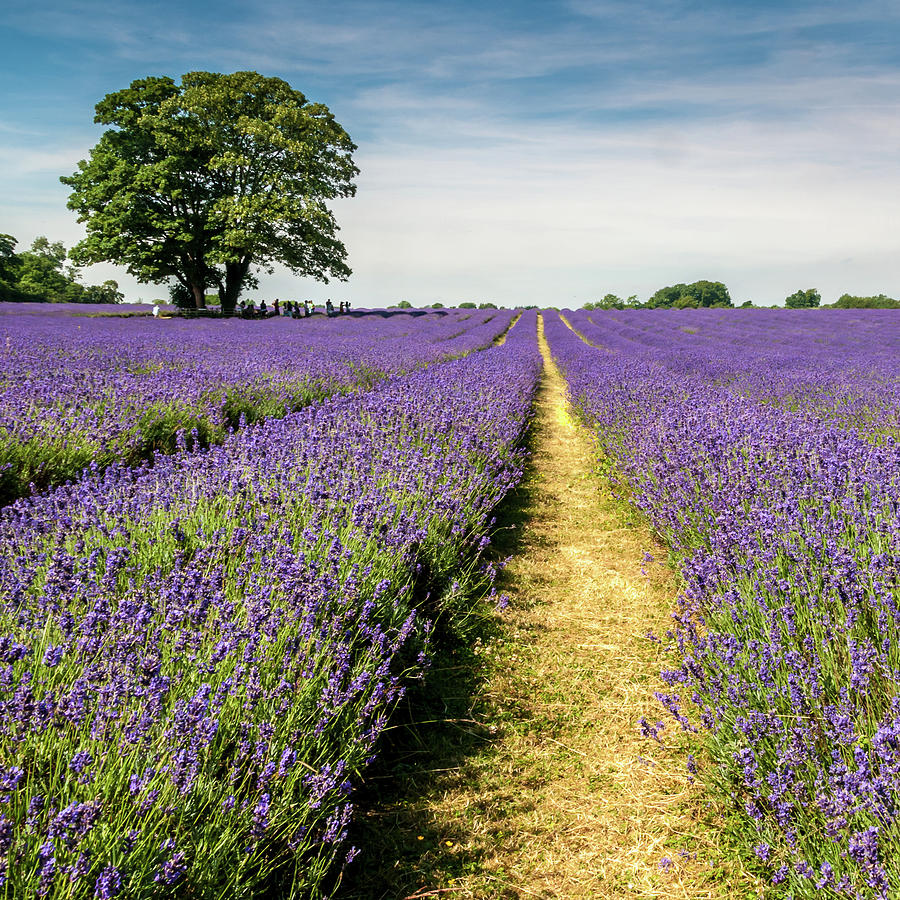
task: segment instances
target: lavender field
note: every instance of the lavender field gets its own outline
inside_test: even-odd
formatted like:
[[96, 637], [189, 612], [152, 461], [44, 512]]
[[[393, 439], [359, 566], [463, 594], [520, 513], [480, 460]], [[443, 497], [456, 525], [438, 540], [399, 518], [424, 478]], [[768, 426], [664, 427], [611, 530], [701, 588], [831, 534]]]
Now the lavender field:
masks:
[[658, 697], [670, 714], [667, 723], [642, 723], [647, 734], [660, 739], [671, 726], [700, 734], [709, 759], [688, 759], [689, 770], [702, 773], [743, 817], [742, 838], [763, 868], [773, 896], [895, 897], [900, 889], [900, 585], [900, 365], [900, 320], [890, 312], [830, 311], [824, 314], [765, 310], [748, 312], [686, 311], [654, 315], [638, 312], [545, 314], [546, 339], [569, 384], [570, 397], [596, 437], [597, 465], [645, 515], [670, 550], [685, 582], [673, 628], [663, 640], [671, 662], [663, 677], [669, 688]]
[[[350, 845], [355, 797], [401, 698], [427, 674], [437, 646], [496, 603], [493, 520], [528, 465], [532, 405], [541, 374], [537, 313], [481, 310], [248, 322], [132, 319], [0, 310], [0, 408], [0, 897], [16, 898], [329, 896], [349, 860], [371, 848]], [[696, 748], [686, 768], [739, 816], [741, 841], [774, 897], [890, 898], [900, 893], [900, 319], [891, 311], [752, 310], [542, 312], [542, 330], [579, 418], [594, 438], [596, 470], [648, 520], [680, 574], [682, 588], [669, 634], [658, 636], [667, 658], [659, 721], [634, 722], [651, 739], [688, 731]]]
[[78, 307], [55, 304], [51, 314], [36, 314], [33, 304], [6, 304], [0, 315], [0, 504], [28, 493], [33, 483], [39, 489], [74, 477], [89, 464], [101, 468], [116, 460], [135, 465], [155, 451], [172, 452], [179, 432], [204, 445], [221, 441], [228, 432], [246, 424], [285, 414], [331, 395], [370, 387], [379, 379], [483, 348], [510, 326], [511, 311], [490, 311], [435, 313], [416, 318], [365, 316], [343, 319], [339, 329], [323, 316], [308, 320], [276, 319], [245, 322], [86, 316]]
[[[228, 323], [238, 334], [227, 348], [213, 324], [104, 321], [73, 335], [73, 323], [11, 324], [7, 368], [35, 373], [5, 394], [4, 425], [17, 436], [19, 409], [65, 441], [70, 428], [103, 448], [132, 423], [135, 412], [165, 396], [198, 416], [213, 415], [207, 387], [267, 385], [282, 401], [289, 386], [318, 379], [329, 396], [229, 433], [208, 447], [179, 432], [183, 448], [135, 466], [110, 461], [55, 489], [15, 501], [0, 514], [0, 691], [0, 852], [3, 897], [256, 896], [260, 890], [310, 897], [358, 850], [345, 844], [354, 789], [404, 688], [427, 670], [434, 626], [448, 630], [491, 590], [493, 567], [483, 559], [493, 509], [520, 476], [531, 400], [539, 369], [534, 312], [521, 318], [504, 345], [482, 350], [512, 319], [506, 314], [329, 323], [298, 336], [291, 322]], [[371, 369], [380, 377], [365, 383], [357, 373]]]

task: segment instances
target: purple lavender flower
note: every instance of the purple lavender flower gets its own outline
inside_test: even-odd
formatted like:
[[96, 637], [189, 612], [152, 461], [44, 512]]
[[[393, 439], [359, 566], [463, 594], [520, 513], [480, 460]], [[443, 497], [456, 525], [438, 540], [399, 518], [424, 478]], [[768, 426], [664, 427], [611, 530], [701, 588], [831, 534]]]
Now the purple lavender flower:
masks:
[[[545, 314], [545, 333], [579, 413], [592, 430], [615, 485], [630, 497], [669, 547], [686, 585], [665, 647], [678, 659], [662, 676], [674, 691], [658, 698], [683, 728], [705, 730], [715, 766], [736, 789], [728, 799], [759, 825], [766, 859], [779, 859], [773, 882], [793, 876], [847, 891], [856, 883], [880, 898], [897, 871], [892, 837], [875, 838], [871, 829], [894, 829], [899, 778], [900, 712], [894, 703], [900, 623], [896, 568], [886, 561], [900, 552], [896, 497], [900, 488], [899, 322], [885, 316], [802, 319], [787, 311], [769, 311], [755, 319], [697, 309], [659, 317], [630, 312]], [[808, 860], [800, 855], [802, 844], [816, 848]], [[828, 841], [819, 841], [823, 815]]]
[[44, 654], [42, 662], [47, 668], [52, 668], [59, 664], [65, 653], [65, 645], [52, 645], [47, 648]]
[[295, 751], [287, 747], [283, 752], [280, 758], [278, 768], [278, 775], [283, 778], [289, 773], [296, 763], [297, 755]]
[[183, 876], [187, 869], [186, 862], [186, 854], [182, 851], [178, 851], [171, 855], [154, 875], [153, 879], [155, 882], [170, 886], [178, 882]]
[[254, 809], [251, 833], [258, 838], [264, 834], [268, 826], [269, 814], [271, 804], [269, 794], [263, 792]]
[[117, 868], [111, 866], [107, 866], [102, 870], [95, 883], [94, 897], [103, 900], [107, 900], [118, 895], [122, 888], [122, 880], [121, 875]]
[[69, 764], [70, 769], [77, 774], [84, 772], [91, 764], [93, 760], [92, 755], [87, 751], [78, 751], [73, 756]]

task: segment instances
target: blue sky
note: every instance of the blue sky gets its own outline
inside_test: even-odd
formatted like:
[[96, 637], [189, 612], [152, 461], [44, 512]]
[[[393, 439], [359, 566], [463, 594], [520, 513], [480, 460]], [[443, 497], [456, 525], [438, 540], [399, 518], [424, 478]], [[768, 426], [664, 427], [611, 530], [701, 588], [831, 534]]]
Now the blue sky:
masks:
[[[0, 231], [14, 234], [24, 250], [38, 233], [71, 245], [82, 235], [57, 177], [72, 172], [99, 137], [92, 107], [101, 96], [145, 75], [249, 69], [284, 78], [314, 101], [325, 102], [358, 144], [358, 195], [335, 206], [354, 274], [347, 284], [321, 285], [280, 272], [264, 277], [258, 296], [351, 299], [359, 306], [480, 300], [574, 306], [609, 292], [645, 297], [662, 285], [705, 278], [725, 281], [737, 302], [778, 303], [798, 288], [818, 287], [827, 303], [843, 292], [900, 294], [900, 5], [893, 2], [717, 2], [586, 0], [563, 2], [219, 2], [35, 1], [0, 12]], [[114, 266], [98, 266], [83, 272], [89, 283], [116, 276], [130, 300], [163, 295], [162, 288], [138, 284]]]

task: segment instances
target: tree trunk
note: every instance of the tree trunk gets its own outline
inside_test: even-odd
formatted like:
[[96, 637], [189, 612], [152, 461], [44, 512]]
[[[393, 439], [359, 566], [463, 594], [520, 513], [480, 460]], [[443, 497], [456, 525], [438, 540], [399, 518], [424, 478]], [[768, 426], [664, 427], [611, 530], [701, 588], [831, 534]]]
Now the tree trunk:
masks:
[[191, 288], [194, 298], [194, 305], [196, 309], [206, 309], [205, 296], [205, 285], [199, 285], [195, 283], [191, 283]]
[[225, 277], [224, 288], [220, 288], [220, 298], [222, 311], [227, 314], [233, 314], [242, 289], [243, 283], [251, 262], [250, 257], [245, 257], [237, 262], [230, 262], [225, 264]]

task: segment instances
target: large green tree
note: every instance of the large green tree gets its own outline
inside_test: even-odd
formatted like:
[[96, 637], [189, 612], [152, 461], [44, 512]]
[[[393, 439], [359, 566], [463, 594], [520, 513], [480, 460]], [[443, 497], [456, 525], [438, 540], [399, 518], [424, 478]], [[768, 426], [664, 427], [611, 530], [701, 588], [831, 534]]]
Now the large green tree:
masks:
[[659, 289], [647, 302], [646, 306], [651, 308], [719, 307], [723, 306], [732, 307], [733, 303], [727, 288], [723, 283], [703, 280], [688, 284], [679, 284]]
[[249, 72], [224, 73], [192, 72], [182, 76], [180, 85], [169, 77], [150, 77], [132, 82], [129, 88], [106, 95], [96, 106], [95, 122], [110, 126], [74, 175], [60, 179], [72, 188], [69, 205], [86, 225], [88, 236], [73, 249], [73, 258], [80, 263], [109, 261], [124, 265], [140, 281], [159, 283], [173, 280], [191, 294], [197, 307], [204, 306], [207, 287], [217, 288], [223, 310], [233, 311], [241, 291], [258, 267], [268, 271], [279, 262], [297, 274], [326, 281], [351, 275], [329, 201], [354, 195], [357, 169], [351, 156], [356, 147], [325, 105], [310, 102], [283, 80]]

